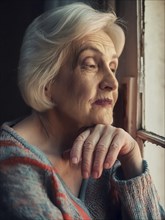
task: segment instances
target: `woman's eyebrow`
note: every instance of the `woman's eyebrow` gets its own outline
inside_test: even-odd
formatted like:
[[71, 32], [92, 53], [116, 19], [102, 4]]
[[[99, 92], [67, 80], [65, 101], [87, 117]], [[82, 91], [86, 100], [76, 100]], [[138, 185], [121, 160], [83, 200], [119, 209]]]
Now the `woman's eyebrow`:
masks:
[[[82, 52], [86, 50], [92, 50], [101, 54], [102, 56], [103, 54], [100, 50], [95, 47], [91, 46], [87, 46], [80, 48], [80, 49], [77, 54], [77, 57], [79, 57]], [[117, 54], [113, 54], [112, 57], [112, 59], [118, 59], [118, 58]]]
[[93, 51], [101, 53], [101, 51], [100, 51], [96, 48], [92, 46], [87, 46], [80, 48], [80, 50], [78, 52], [78, 57], [83, 51], [88, 50], [93, 50]]

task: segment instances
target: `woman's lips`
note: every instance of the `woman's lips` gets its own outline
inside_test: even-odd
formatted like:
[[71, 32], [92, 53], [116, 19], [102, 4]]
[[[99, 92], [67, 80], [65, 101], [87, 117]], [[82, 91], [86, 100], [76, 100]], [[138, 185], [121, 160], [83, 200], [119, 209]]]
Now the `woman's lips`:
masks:
[[92, 104], [101, 106], [106, 107], [107, 106], [108, 108], [108, 106], [112, 107], [112, 102], [113, 104], [112, 99], [106, 98], [104, 99], [99, 99], [97, 100]]

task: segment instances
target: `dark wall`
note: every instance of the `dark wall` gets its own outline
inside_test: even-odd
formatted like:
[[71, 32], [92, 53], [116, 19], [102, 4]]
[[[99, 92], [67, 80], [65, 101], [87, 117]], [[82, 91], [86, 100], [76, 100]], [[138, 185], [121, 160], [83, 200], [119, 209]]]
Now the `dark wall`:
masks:
[[0, 3], [0, 124], [5, 121], [12, 120], [16, 118], [24, 115], [28, 113], [29, 109], [24, 103], [20, 95], [19, 91], [17, 87], [17, 69], [20, 49], [24, 32], [26, 28], [36, 16], [43, 12], [44, 8], [44, 0], [1, 0]]
[[25, 30], [32, 20], [44, 11], [53, 7], [60, 6], [69, 3], [73, 2], [80, 1], [91, 4], [95, 8], [102, 10], [109, 8], [109, 5], [114, 6], [114, 0], [1, 0], [0, 3], [0, 126], [3, 122], [13, 120], [19, 117], [22, 117], [30, 112], [30, 108], [26, 106], [24, 102], [21, 97], [19, 90], [17, 86], [17, 70], [19, 58], [20, 49], [22, 42], [23, 37]]

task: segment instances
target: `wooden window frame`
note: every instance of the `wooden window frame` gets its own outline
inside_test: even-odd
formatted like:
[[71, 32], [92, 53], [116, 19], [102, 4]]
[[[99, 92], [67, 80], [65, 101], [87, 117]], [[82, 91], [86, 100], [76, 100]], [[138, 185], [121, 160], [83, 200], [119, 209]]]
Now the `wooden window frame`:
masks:
[[[142, 129], [142, 123], [143, 111], [142, 107], [144, 98], [143, 84], [144, 80], [143, 64], [144, 46], [144, 1], [142, 0], [128, 1], [130, 0], [124, 0], [122, 1], [116, 1], [116, 11], [118, 16], [126, 20], [128, 28], [128, 32], [126, 34], [126, 46], [121, 57], [119, 73], [122, 77], [119, 76], [119, 81], [121, 93], [122, 99], [128, 101], [123, 101], [123, 108], [125, 108], [123, 117], [118, 124], [121, 124], [123, 128], [133, 136], [138, 142], [142, 152], [144, 142], [147, 141], [159, 146], [165, 148], [165, 137], [160, 136], [151, 132]], [[120, 105], [120, 109], [117, 109], [119, 115], [115, 117], [119, 117], [121, 107]]]

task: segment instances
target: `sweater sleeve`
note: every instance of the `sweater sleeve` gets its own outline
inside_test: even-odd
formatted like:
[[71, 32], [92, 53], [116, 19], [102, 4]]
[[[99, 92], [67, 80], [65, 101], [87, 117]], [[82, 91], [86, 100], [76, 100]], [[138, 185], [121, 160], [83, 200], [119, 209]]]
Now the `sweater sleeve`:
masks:
[[1, 163], [0, 168], [0, 219], [3, 220], [12, 220], [10, 219], [19, 220], [57, 220], [64, 219], [61, 212], [51, 201], [43, 186], [44, 182], [44, 175], [38, 171], [29, 166], [21, 164], [13, 165], [2, 165]]
[[121, 166], [119, 166], [113, 174], [112, 177], [112, 181], [119, 196], [122, 208], [123, 218], [121, 219], [142, 220], [161, 220], [165, 219], [165, 213], [161, 205], [160, 204], [159, 198], [155, 187], [153, 183], [148, 169], [147, 162], [143, 160], [144, 167], [144, 171], [142, 175], [128, 180], [124, 180], [122, 179], [122, 175]]

